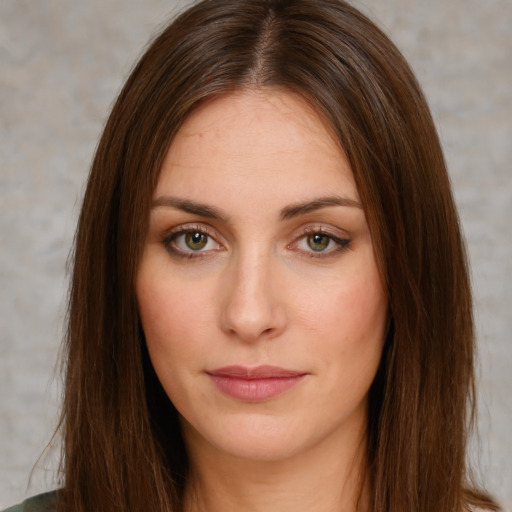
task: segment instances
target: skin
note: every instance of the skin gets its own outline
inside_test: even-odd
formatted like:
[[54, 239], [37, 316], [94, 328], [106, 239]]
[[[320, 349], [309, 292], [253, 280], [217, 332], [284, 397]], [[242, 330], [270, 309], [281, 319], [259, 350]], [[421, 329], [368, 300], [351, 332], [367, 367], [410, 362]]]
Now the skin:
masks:
[[[368, 391], [380, 362], [387, 321], [388, 300], [378, 271], [369, 230], [349, 163], [325, 123], [305, 100], [294, 94], [277, 90], [246, 90], [207, 101], [186, 120], [168, 150], [154, 194], [148, 234], [136, 282], [138, 302], [149, 353], [157, 375], [180, 414], [192, 470], [186, 494], [187, 510], [230, 511], [355, 510], [357, 499], [362, 510], [369, 490], [364, 480]], [[230, 365], [254, 366], [271, 365], [302, 372], [303, 376], [292, 388], [267, 400], [245, 401], [226, 395], [213, 383], [208, 371]], [[181, 200], [193, 201], [221, 211], [223, 218], [209, 218], [209, 211], [184, 211]], [[343, 198], [342, 205], [313, 203], [325, 197]], [[290, 205], [312, 203], [311, 207], [291, 212]], [[288, 218], [281, 214], [288, 207]]]

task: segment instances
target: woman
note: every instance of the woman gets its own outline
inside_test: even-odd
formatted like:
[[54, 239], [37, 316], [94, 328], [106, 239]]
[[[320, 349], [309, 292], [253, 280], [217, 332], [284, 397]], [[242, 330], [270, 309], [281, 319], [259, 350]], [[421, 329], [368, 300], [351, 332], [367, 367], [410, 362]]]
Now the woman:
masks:
[[465, 256], [441, 148], [422, 92], [402, 56], [387, 38], [357, 10], [338, 0], [205, 0], [184, 13], [154, 41], [129, 78], [112, 111], [95, 156], [78, 225], [69, 312], [66, 388], [61, 425], [64, 440], [62, 490], [46, 499], [51, 510], [66, 511], [334, 510], [447, 512], [498, 507], [473, 485], [464, 458], [474, 399], [472, 307]]

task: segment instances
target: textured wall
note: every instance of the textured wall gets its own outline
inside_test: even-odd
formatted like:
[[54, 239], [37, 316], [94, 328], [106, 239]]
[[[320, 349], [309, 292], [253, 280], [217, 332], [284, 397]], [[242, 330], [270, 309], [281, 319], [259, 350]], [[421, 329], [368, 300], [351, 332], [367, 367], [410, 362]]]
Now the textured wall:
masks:
[[[54, 458], [40, 460], [34, 472], [31, 487], [27, 490], [29, 473], [55, 427], [60, 383], [55, 368], [61, 334], [66, 286], [65, 266], [84, 182], [94, 148], [110, 106], [130, 68], [151, 34], [187, 2], [148, 0], [0, 0], [0, 484], [0, 508], [52, 485]], [[509, 437], [512, 420], [512, 185], [512, 0], [366, 0], [358, 4], [384, 27], [412, 63], [427, 94], [442, 137], [471, 256], [476, 298], [480, 356], [480, 452], [482, 474], [490, 489], [512, 510], [512, 444]]]

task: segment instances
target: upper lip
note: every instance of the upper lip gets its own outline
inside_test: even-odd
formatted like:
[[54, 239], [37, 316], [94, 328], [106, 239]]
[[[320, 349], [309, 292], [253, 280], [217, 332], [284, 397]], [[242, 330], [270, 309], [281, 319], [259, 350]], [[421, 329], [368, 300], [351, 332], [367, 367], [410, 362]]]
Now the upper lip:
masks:
[[219, 368], [207, 371], [206, 373], [213, 376], [220, 376], [252, 380], [270, 378], [277, 378], [296, 377], [306, 375], [307, 372], [292, 370], [270, 365], [265, 365], [254, 367], [248, 367], [236, 365]]

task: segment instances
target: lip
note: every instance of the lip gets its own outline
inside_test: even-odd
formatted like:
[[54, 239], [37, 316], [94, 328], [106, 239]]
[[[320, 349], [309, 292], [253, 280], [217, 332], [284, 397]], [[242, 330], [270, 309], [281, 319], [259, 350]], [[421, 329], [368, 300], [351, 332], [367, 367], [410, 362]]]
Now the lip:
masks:
[[264, 365], [256, 367], [232, 366], [228, 366], [212, 370], [206, 372], [214, 384], [222, 393], [242, 401], [251, 402], [256, 402], [268, 400], [290, 389], [299, 383], [307, 374], [306, 372], [291, 370], [275, 366]]

